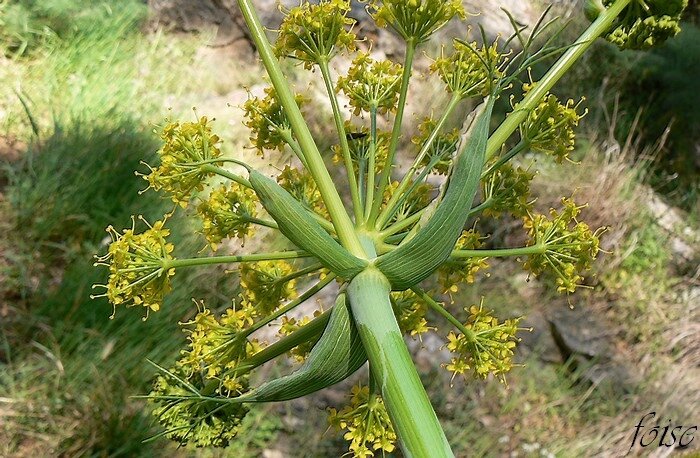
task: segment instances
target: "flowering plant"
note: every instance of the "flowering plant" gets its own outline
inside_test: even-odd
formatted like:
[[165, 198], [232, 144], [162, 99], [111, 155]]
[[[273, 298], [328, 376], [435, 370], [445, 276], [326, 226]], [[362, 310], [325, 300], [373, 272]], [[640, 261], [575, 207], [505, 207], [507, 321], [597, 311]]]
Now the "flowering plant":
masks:
[[[368, 383], [353, 388], [349, 407], [330, 411], [330, 423], [345, 432], [351, 454], [362, 457], [401, 448], [407, 456], [442, 457], [453, 456], [403, 339], [440, 331], [453, 358], [443, 366], [455, 376], [497, 377], [501, 381], [512, 367], [520, 318], [497, 319], [483, 304], [463, 307], [467, 319], [455, 317], [439, 298], [457, 292], [460, 284], [471, 283], [494, 257], [519, 256], [530, 274], [553, 278], [559, 292], [569, 294], [584, 284], [583, 274], [590, 269], [598, 253], [600, 233], [578, 219], [582, 206], [563, 198], [563, 208], [544, 215], [535, 213], [529, 193], [533, 173], [509, 162], [524, 150], [550, 155], [558, 162], [566, 161], [575, 143], [574, 129], [585, 112], [572, 100], [563, 103], [549, 91], [597, 37], [603, 36], [623, 47], [657, 44], [670, 36], [684, 3], [646, 0], [607, 0], [596, 5], [594, 22], [574, 44], [562, 49], [541, 38], [554, 24], [543, 17], [528, 35], [513, 19], [514, 35], [496, 42], [454, 40], [452, 53], [438, 55], [429, 69], [442, 81], [450, 98], [441, 116], [421, 123], [413, 162], [404, 175], [392, 177], [404, 129], [404, 116], [416, 49], [449, 21], [466, 17], [460, 1], [374, 0], [367, 6], [379, 26], [392, 27], [407, 43], [403, 64], [373, 58], [363, 51], [355, 55], [347, 75], [334, 79], [329, 62], [341, 53], [355, 53], [358, 47], [348, 0], [325, 0], [317, 4], [303, 3], [287, 12], [275, 46], [271, 45], [250, 0], [237, 0], [272, 83], [263, 98], [251, 97], [244, 107], [252, 144], [261, 151], [290, 150], [302, 166], [287, 165], [274, 180], [237, 158], [225, 156], [207, 118], [165, 126], [159, 164], [144, 176], [150, 188], [164, 192], [182, 208], [194, 201], [204, 237], [213, 251], [225, 247], [225, 239], [251, 239], [259, 230], [276, 232], [289, 242], [289, 250], [177, 259], [163, 219], [139, 232], [134, 225], [121, 233], [109, 227], [113, 242], [98, 262], [110, 268], [105, 294], [115, 307], [144, 307], [146, 315], [159, 310], [178, 269], [215, 264], [239, 264], [241, 294], [220, 317], [196, 300], [197, 315], [183, 326], [189, 342], [170, 369], [162, 368], [149, 398], [167, 436], [183, 444], [224, 446], [234, 439], [250, 403], [283, 401], [303, 396], [345, 380], [369, 361]], [[351, 203], [345, 206], [299, 107], [306, 100], [293, 92], [281, 69], [278, 58], [298, 59], [306, 69], [318, 69], [328, 94], [337, 131], [336, 160], [344, 166]], [[506, 213], [522, 220], [527, 245], [494, 249], [485, 247], [485, 237], [466, 224], [475, 217], [497, 218]], [[287, 354], [304, 363], [292, 374], [254, 386], [249, 375], [259, 366]], [[303, 319], [287, 314], [333, 284], [337, 286], [336, 303]], [[524, 93], [511, 101], [513, 110], [494, 132], [490, 130], [493, 105], [506, 89], [522, 87]], [[533, 64], [556, 54], [560, 58], [541, 79], [523, 84], [519, 80]], [[447, 128], [465, 99], [482, 102], [464, 121], [462, 131]], [[272, 323], [280, 323], [279, 339], [271, 343], [260, 341], [255, 332]], [[336, 94], [344, 92], [357, 119], [351, 121], [341, 108]], [[430, 175], [444, 176], [439, 190], [426, 183]], [[382, 116], [393, 126], [388, 133], [378, 130]], [[229, 182], [222, 186], [208, 183], [214, 175]], [[640, 26], [661, 13], [657, 26]]]

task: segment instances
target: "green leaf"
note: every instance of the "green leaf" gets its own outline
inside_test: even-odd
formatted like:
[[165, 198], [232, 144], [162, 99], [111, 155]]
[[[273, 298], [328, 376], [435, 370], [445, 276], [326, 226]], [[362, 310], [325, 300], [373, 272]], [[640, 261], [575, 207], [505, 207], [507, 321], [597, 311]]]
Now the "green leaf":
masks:
[[478, 109], [482, 110], [471, 125], [467, 122], [468, 130], [465, 132], [446, 185], [446, 189], [434, 211], [423, 227], [419, 229], [416, 235], [393, 251], [380, 257], [375, 265], [389, 280], [394, 290], [405, 290], [417, 284], [433, 273], [450, 255], [466, 223], [479, 183], [485, 160], [485, 155], [489, 132], [490, 120], [495, 98], [491, 98]]
[[345, 293], [341, 291], [332, 310], [329, 322], [321, 338], [313, 348], [303, 366], [295, 372], [289, 375], [266, 383], [238, 398], [239, 402], [275, 402], [299, 398], [331, 386], [347, 378], [359, 369], [368, 360], [356, 327], [350, 313], [350, 308]]
[[249, 180], [264, 207], [277, 223], [281, 232], [298, 247], [312, 254], [326, 267], [342, 278], [351, 279], [366, 266], [367, 262], [355, 257], [333, 239], [308, 213], [307, 209], [282, 187], [273, 180], [254, 170], [250, 172]]

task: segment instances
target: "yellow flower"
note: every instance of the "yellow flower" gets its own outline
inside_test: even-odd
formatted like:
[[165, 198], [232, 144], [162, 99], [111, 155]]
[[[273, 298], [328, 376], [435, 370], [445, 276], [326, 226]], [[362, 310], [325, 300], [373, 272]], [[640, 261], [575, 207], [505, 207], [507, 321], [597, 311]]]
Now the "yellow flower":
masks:
[[207, 379], [219, 381], [218, 393], [227, 396], [234, 396], [242, 394], [247, 388], [247, 377], [237, 373], [236, 369], [239, 362], [260, 350], [256, 341], [249, 339], [245, 331], [252, 323], [257, 311], [253, 306], [244, 302], [235, 307], [227, 309], [221, 317], [217, 319], [202, 303], [196, 301], [199, 311], [192, 321], [182, 323], [184, 332], [188, 335], [188, 349], [182, 351], [182, 356], [179, 362], [184, 372], [190, 377], [196, 374], [201, 374]]
[[[218, 402], [204, 401], [193, 397], [190, 388], [194, 388], [200, 392], [204, 390], [204, 381], [199, 374], [186, 374], [181, 364], [177, 364], [175, 368], [157, 377], [150, 395], [151, 401], [155, 406], [153, 414], [165, 429], [165, 435], [183, 446], [190, 444], [200, 447], [225, 447], [237, 436], [243, 419], [249, 410], [243, 403], [228, 403], [224, 405]], [[247, 380], [239, 391], [248, 391]], [[184, 387], [183, 381], [189, 385]]]
[[220, 140], [218, 136], [212, 133], [207, 117], [201, 117], [197, 122], [169, 123], [163, 130], [161, 136], [164, 144], [157, 154], [160, 159], [160, 165], [154, 168], [146, 164], [150, 170], [149, 175], [140, 175], [149, 183], [149, 187], [157, 191], [162, 190], [170, 194], [173, 201], [184, 208], [188, 205], [192, 193], [203, 190], [205, 180], [215, 174], [207, 169], [207, 165], [221, 166], [222, 162], [214, 160], [221, 157], [221, 152], [219, 148]]
[[500, 166], [481, 180], [483, 198], [488, 204], [487, 208], [483, 212], [486, 216], [497, 217], [503, 212], [507, 212], [518, 218], [525, 216], [531, 211], [533, 202], [530, 198], [530, 184], [535, 174], [523, 169], [520, 167], [515, 168], [511, 165], [507, 163]]
[[411, 291], [407, 290], [402, 292], [392, 293], [391, 298], [392, 303], [397, 319], [400, 328], [403, 333], [407, 333], [413, 336], [419, 336], [436, 328], [429, 326], [425, 316], [427, 312], [427, 305], [421, 300]]
[[484, 378], [490, 373], [498, 377], [505, 384], [504, 374], [510, 370], [513, 365], [512, 361], [513, 351], [519, 339], [515, 337], [516, 333], [522, 329], [517, 326], [520, 319], [505, 320], [502, 324], [481, 306], [474, 305], [465, 310], [470, 314], [465, 326], [467, 334], [450, 332], [448, 336], [447, 349], [456, 355], [444, 367], [455, 375], [464, 375], [469, 369], [473, 370], [474, 375]]
[[[272, 150], [276, 149], [282, 151], [284, 147], [292, 137], [292, 129], [284, 109], [278, 100], [274, 87], [267, 87], [263, 98], [251, 97], [243, 105], [245, 116], [244, 124], [251, 130], [251, 141], [261, 154], [266, 149]], [[300, 95], [296, 95], [295, 100], [298, 105], [302, 105], [308, 100]]]
[[276, 261], [264, 261], [245, 263], [241, 264], [240, 270], [242, 295], [247, 303], [251, 304], [260, 314], [265, 315], [273, 312], [285, 301], [293, 299], [297, 296], [296, 285], [296, 280], [288, 278], [293, 272], [293, 266], [285, 261], [280, 260]]
[[351, 51], [355, 49], [355, 35], [348, 30], [356, 21], [347, 16], [351, 9], [349, 0], [322, 0], [318, 5], [307, 2], [288, 11], [281, 25], [275, 47], [275, 51], [278, 56], [292, 57], [304, 62], [305, 67], [309, 68], [323, 60], [329, 59], [343, 49]]
[[523, 218], [524, 224], [530, 238], [528, 244], [542, 247], [543, 253], [529, 255], [527, 260], [524, 264], [525, 269], [536, 275], [546, 274], [554, 276], [558, 292], [573, 293], [583, 280], [581, 273], [590, 269], [598, 254], [600, 241], [599, 237], [604, 229], [593, 230], [585, 223], [577, 221], [577, 217], [584, 206], [577, 206], [572, 199], [562, 198], [563, 208], [558, 211], [551, 208], [549, 218], [545, 215], [537, 214], [533, 215], [529, 214]]
[[164, 221], [158, 221], [151, 226], [141, 218], [148, 225], [148, 229], [142, 233], [135, 233], [134, 225], [120, 233], [110, 226], [106, 229], [112, 239], [107, 255], [96, 257], [97, 261], [94, 265], [103, 265], [109, 267], [110, 274], [106, 285], [96, 285], [92, 288], [103, 287], [107, 292], [90, 297], [106, 297], [114, 306], [123, 305], [127, 307], [142, 306], [146, 308], [147, 316], [149, 311], [158, 311], [162, 305], [164, 296], [171, 290], [170, 278], [175, 274], [174, 269], [168, 267], [168, 263], [174, 259], [171, 254], [174, 248], [166, 239], [171, 232], [164, 228]]
[[211, 192], [209, 198], [198, 206], [197, 211], [203, 222], [203, 233], [213, 250], [217, 249], [222, 240], [229, 237], [236, 237], [243, 240], [254, 232], [252, 225], [256, 220], [257, 211], [255, 191], [233, 182], [228, 188], [223, 186]]
[[329, 423], [339, 431], [347, 430], [343, 437], [350, 442], [349, 450], [356, 457], [373, 457], [376, 452], [385, 452], [390, 453], [394, 451], [397, 437], [382, 398], [378, 394], [370, 393], [369, 388], [357, 385], [352, 388], [350, 404], [340, 411], [329, 409]]
[[[563, 162], [575, 148], [575, 134], [574, 130], [578, 125], [580, 120], [587, 112], [578, 113], [579, 106], [583, 103], [583, 98], [576, 104], [571, 98], [563, 105], [554, 94], [548, 94], [537, 107], [530, 112], [525, 122], [521, 123], [520, 130], [521, 138], [528, 145], [531, 150], [544, 153], [553, 156], [557, 163]], [[535, 84], [525, 84], [525, 95], [533, 88]]]
[[387, 60], [379, 61], [374, 61], [368, 53], [361, 53], [354, 59], [346, 77], [341, 77], [338, 81], [338, 89], [343, 91], [348, 97], [351, 105], [355, 110], [355, 115], [359, 115], [362, 111], [369, 112], [374, 109], [379, 113], [384, 113], [395, 110], [398, 100], [403, 69], [401, 65]]
[[438, 74], [447, 86], [450, 92], [456, 94], [462, 98], [467, 98], [479, 95], [486, 96], [492, 91], [494, 83], [502, 76], [501, 65], [504, 58], [498, 50], [497, 42], [491, 45], [479, 47], [476, 42], [468, 43], [458, 40], [453, 41], [454, 51], [451, 55], [445, 57], [444, 50], [441, 57], [436, 60], [431, 66], [431, 71]]
[[[450, 259], [443, 264], [437, 271], [439, 283], [443, 293], [448, 294], [457, 293], [460, 284], [470, 284], [475, 282], [477, 272], [488, 267], [487, 258], [481, 257], [468, 257], [470, 258]], [[481, 234], [472, 229], [462, 233], [455, 246], [455, 250], [472, 250], [477, 249], [483, 246]]]
[[390, 26], [406, 40], [414, 40], [418, 43], [427, 41], [431, 35], [441, 28], [456, 16], [464, 19], [466, 15], [461, 0], [370, 0], [369, 9], [378, 26], [383, 27]]

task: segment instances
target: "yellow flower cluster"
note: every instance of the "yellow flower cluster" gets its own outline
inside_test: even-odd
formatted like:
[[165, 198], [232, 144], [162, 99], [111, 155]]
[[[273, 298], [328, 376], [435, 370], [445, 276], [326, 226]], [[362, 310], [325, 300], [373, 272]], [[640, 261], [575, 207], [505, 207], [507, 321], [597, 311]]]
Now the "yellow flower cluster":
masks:
[[197, 211], [203, 222], [202, 230], [205, 238], [215, 252], [222, 240], [233, 236], [243, 240], [254, 232], [252, 225], [256, 220], [257, 210], [257, 200], [253, 190], [234, 182], [228, 187], [222, 186], [212, 191], [208, 199], [198, 206]]
[[298, 201], [308, 208], [323, 216], [327, 216], [327, 210], [317, 186], [312, 176], [306, 170], [302, 170], [286, 165], [277, 178], [278, 183]]
[[[289, 121], [273, 87], [267, 87], [263, 98], [251, 97], [244, 103], [243, 108], [245, 115], [244, 125], [249, 128], [251, 133], [250, 140], [260, 153], [267, 149], [272, 150], [276, 149], [282, 151], [292, 137], [292, 130]], [[307, 101], [302, 95], [296, 95], [295, 99], [298, 105], [302, 105]]]
[[218, 384], [217, 393], [226, 396], [238, 396], [247, 390], [248, 386], [247, 376], [243, 374], [238, 374], [236, 369], [240, 361], [258, 352], [261, 348], [260, 343], [253, 339], [249, 340], [245, 331], [253, 322], [256, 311], [252, 305], [243, 303], [239, 306], [227, 309], [221, 317], [217, 319], [204, 305], [198, 302], [199, 311], [192, 321], [183, 323], [183, 330], [188, 334], [189, 348], [183, 351], [179, 362], [189, 379], [196, 374], [201, 374], [206, 380], [216, 380]]
[[412, 336], [419, 336], [435, 328], [429, 326], [425, 317], [427, 312], [427, 307], [424, 301], [420, 300], [412, 291], [408, 290], [402, 292], [392, 293], [391, 298], [392, 303], [397, 319], [401, 331]]
[[466, 14], [461, 0], [371, 0], [368, 8], [379, 27], [390, 26], [406, 40], [413, 40], [417, 43], [427, 41], [431, 35], [448, 23], [453, 17], [466, 18]]
[[317, 4], [306, 2], [288, 11], [280, 27], [275, 48], [276, 54], [281, 57], [292, 57], [302, 61], [307, 69], [320, 62], [329, 59], [342, 49], [351, 51], [355, 49], [355, 36], [349, 29], [354, 25], [355, 20], [347, 16], [351, 9], [349, 0], [323, 0]]
[[147, 222], [148, 230], [136, 234], [134, 226], [119, 233], [110, 225], [107, 230], [112, 240], [106, 255], [96, 257], [96, 264], [109, 267], [110, 274], [106, 285], [96, 285], [92, 288], [103, 287], [107, 292], [90, 297], [106, 297], [113, 306], [122, 305], [127, 307], [144, 306], [147, 312], [161, 309], [164, 297], [171, 289], [170, 279], [175, 273], [174, 269], [168, 267], [168, 262], [174, 259], [172, 253], [174, 246], [165, 240], [171, 232], [164, 227], [164, 221], [158, 221], [151, 226]]
[[533, 202], [530, 197], [530, 184], [535, 174], [520, 167], [516, 168], [507, 163], [500, 166], [481, 180], [483, 199], [489, 203], [483, 214], [486, 216], [497, 217], [506, 211], [518, 219], [530, 213]]
[[496, 81], [503, 76], [499, 68], [503, 58], [498, 49], [497, 43], [480, 47], [476, 42], [467, 43], [456, 39], [453, 44], [454, 52], [448, 56], [443, 54], [431, 66], [431, 71], [438, 74], [447, 86], [450, 92], [462, 98], [467, 98], [480, 95], [485, 96], [490, 94]]
[[350, 404], [339, 411], [335, 409], [329, 409], [329, 423], [339, 431], [347, 430], [343, 437], [350, 442], [349, 450], [353, 456], [358, 458], [373, 457], [376, 452], [389, 453], [394, 452], [397, 437], [382, 398], [378, 395], [370, 392], [369, 388], [357, 385], [352, 388]]
[[[521, 123], [520, 130], [521, 139], [528, 145], [531, 150], [551, 155], [557, 163], [563, 162], [575, 148], [575, 136], [574, 129], [578, 126], [579, 122], [586, 112], [580, 113], [578, 111], [583, 99], [576, 104], [571, 98], [563, 105], [554, 94], [548, 94], [537, 107], [530, 112], [525, 122]], [[525, 94], [531, 90], [534, 84], [525, 84]]]
[[546, 273], [554, 276], [556, 280], [557, 290], [561, 292], [573, 293], [583, 280], [581, 273], [590, 269], [599, 251], [599, 237], [603, 230], [599, 229], [594, 231], [585, 223], [576, 220], [583, 206], [577, 206], [573, 200], [568, 198], [562, 198], [563, 209], [559, 210], [551, 209], [549, 217], [540, 214], [524, 216], [524, 227], [528, 230], [529, 238], [529, 245], [535, 245], [543, 247], [543, 253], [529, 255], [524, 267], [535, 275]]
[[[437, 272], [438, 276], [438, 282], [444, 294], [450, 294], [458, 292], [460, 284], [469, 284], [474, 283], [476, 274], [483, 269], [488, 268], [487, 258], [481, 257], [470, 257], [468, 258], [450, 259], [440, 266]], [[472, 250], [477, 249], [483, 246], [482, 242], [483, 238], [476, 230], [470, 229], [462, 233], [455, 245], [455, 250]]]
[[[442, 175], [447, 175], [459, 142], [460, 134], [458, 129], [454, 129], [448, 132], [438, 134], [431, 144], [426, 155], [425, 155], [420, 164], [425, 167], [430, 167], [433, 172]], [[432, 118], [426, 118], [418, 127], [419, 131], [419, 135], [413, 138], [412, 142], [420, 148], [425, 144], [433, 133], [437, 126], [437, 121]]]
[[368, 53], [359, 53], [354, 60], [346, 76], [339, 78], [337, 87], [345, 93], [349, 99], [355, 115], [360, 115], [361, 111], [370, 112], [374, 109], [379, 113], [385, 113], [395, 110], [398, 100], [403, 69], [401, 65], [388, 60], [378, 61], [373, 60]]
[[465, 328], [468, 332], [464, 334], [449, 333], [447, 347], [455, 355], [445, 367], [456, 376], [457, 374], [464, 375], [470, 368], [476, 376], [484, 378], [490, 373], [497, 377], [505, 383], [504, 374], [512, 368], [513, 351], [519, 339], [514, 336], [521, 329], [517, 326], [520, 319], [505, 320], [502, 324], [482, 307], [473, 305], [469, 309], [465, 309], [470, 314]]
[[162, 131], [161, 138], [165, 143], [157, 153], [160, 159], [160, 165], [154, 168], [147, 164], [150, 170], [149, 175], [141, 175], [149, 183], [149, 187], [157, 191], [162, 190], [170, 194], [173, 201], [183, 207], [187, 206], [192, 194], [203, 189], [205, 180], [215, 174], [206, 168], [211, 165], [219, 166], [223, 163], [215, 160], [221, 157], [221, 152], [219, 148], [220, 140], [218, 136], [212, 133], [209, 121], [206, 117], [201, 117], [197, 122], [169, 123]]
[[264, 315], [272, 313], [285, 301], [293, 299], [297, 296], [296, 280], [289, 277], [294, 271], [293, 266], [285, 261], [280, 260], [276, 261], [265, 261], [242, 263], [240, 267], [240, 285], [244, 302], [251, 304], [259, 314]]

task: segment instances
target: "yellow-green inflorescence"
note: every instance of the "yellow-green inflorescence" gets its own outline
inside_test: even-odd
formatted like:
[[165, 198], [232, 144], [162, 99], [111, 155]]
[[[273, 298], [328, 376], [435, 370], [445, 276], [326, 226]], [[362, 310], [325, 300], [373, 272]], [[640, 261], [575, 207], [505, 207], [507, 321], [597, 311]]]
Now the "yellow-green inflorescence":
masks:
[[498, 43], [480, 46], [475, 42], [468, 43], [460, 40], [455, 40], [453, 44], [454, 52], [450, 55], [445, 55], [443, 50], [442, 56], [434, 61], [430, 70], [438, 74], [447, 86], [449, 92], [455, 94], [461, 98], [468, 98], [480, 95], [485, 96], [491, 93], [494, 86], [503, 75], [500, 68], [503, 63], [503, 57], [498, 48]]
[[243, 420], [249, 409], [243, 404], [222, 404], [193, 397], [190, 389], [182, 383], [183, 379], [191, 388], [202, 389], [204, 380], [199, 374], [194, 375], [188, 379], [181, 366], [177, 366], [167, 373], [157, 377], [150, 395], [156, 406], [153, 410], [153, 414], [164, 429], [164, 435], [184, 446], [189, 444], [199, 447], [226, 447], [237, 436]]
[[356, 21], [348, 16], [351, 8], [349, 0], [322, 0], [319, 4], [305, 3], [293, 8], [287, 12], [279, 30], [275, 51], [278, 56], [292, 57], [303, 62], [306, 67], [310, 68], [322, 61], [329, 59], [339, 52], [346, 50], [351, 51], [355, 49], [355, 36], [350, 30]]
[[374, 110], [379, 113], [385, 113], [395, 110], [399, 96], [400, 86], [403, 69], [401, 65], [387, 60], [376, 61], [372, 59], [368, 53], [359, 53], [354, 60], [346, 76], [338, 80], [337, 87], [345, 93], [354, 109], [354, 114], [359, 116], [361, 112], [370, 112]]
[[377, 453], [392, 453], [396, 447], [397, 437], [395, 433], [387, 411], [381, 396], [370, 392], [369, 387], [356, 385], [352, 388], [350, 404], [339, 411], [330, 408], [329, 421], [332, 426], [341, 431], [345, 430], [344, 438], [350, 442], [349, 449], [353, 456], [360, 458], [373, 457]]
[[453, 18], [458, 17], [464, 19], [466, 14], [461, 0], [370, 0], [369, 9], [377, 24], [381, 27], [390, 26], [406, 40], [412, 40], [417, 43], [426, 41], [438, 30], [448, 23]]
[[211, 192], [208, 199], [199, 204], [197, 212], [202, 222], [202, 231], [207, 241], [213, 250], [217, 250], [222, 241], [231, 237], [236, 237], [243, 241], [254, 233], [254, 224], [258, 211], [257, 207], [258, 203], [255, 193], [251, 189], [234, 182], [228, 186], [220, 186]]
[[[567, 159], [575, 146], [575, 129], [586, 112], [578, 112], [583, 99], [577, 103], [570, 99], [565, 103], [561, 103], [555, 95], [547, 94], [543, 100], [528, 115], [527, 119], [520, 127], [521, 139], [531, 150], [544, 153], [553, 157], [558, 164]], [[533, 88], [533, 84], [526, 84], [524, 87], [526, 95]]]
[[599, 237], [604, 229], [592, 230], [586, 223], [578, 221], [577, 217], [584, 206], [578, 206], [571, 198], [562, 198], [563, 209], [559, 210], [551, 209], [549, 215], [535, 214], [526, 215], [523, 219], [530, 238], [529, 245], [542, 247], [542, 253], [530, 254], [524, 265], [526, 269], [536, 275], [547, 274], [555, 278], [558, 291], [562, 292], [573, 293], [583, 280], [581, 273], [591, 269], [599, 251], [600, 242]]
[[223, 405], [202, 398], [216, 394], [227, 397], [242, 395], [249, 390], [248, 374], [237, 371], [237, 363], [261, 350], [261, 344], [254, 339], [249, 339], [244, 330], [252, 323], [252, 311], [239, 307], [229, 308], [218, 318], [200, 302], [195, 301], [199, 311], [192, 320], [181, 324], [188, 337], [188, 347], [181, 352], [181, 357], [170, 371], [165, 371], [157, 377], [150, 397], [157, 406], [153, 412], [169, 437], [183, 444], [192, 444], [199, 447], [215, 446], [224, 448], [237, 434], [242, 420], [248, 411], [244, 405], [231, 403]]
[[[681, 16], [688, 4], [688, 0], [631, 0], [630, 4], [626, 7], [622, 14], [614, 22], [612, 28], [604, 37], [609, 41], [622, 49], [631, 49], [644, 50], [660, 45], [680, 32], [680, 26]], [[594, 20], [603, 12], [614, 3], [614, 0], [586, 0], [585, 11], [589, 19]]]
[[517, 218], [525, 217], [533, 208], [533, 200], [530, 195], [530, 184], [535, 174], [519, 166], [516, 167], [507, 163], [498, 167], [482, 179], [482, 195], [487, 204], [483, 212], [484, 216], [497, 217], [504, 213], [508, 213]]
[[243, 263], [240, 267], [240, 285], [242, 289], [242, 294], [246, 302], [252, 304], [263, 316], [272, 313], [284, 302], [297, 297], [296, 279], [288, 277], [294, 272], [293, 266], [285, 261], [261, 261], [252, 263]]
[[[250, 130], [250, 140], [260, 153], [266, 150], [281, 150], [293, 140], [291, 126], [282, 106], [277, 97], [273, 87], [269, 87], [264, 90], [264, 97], [250, 97], [244, 104], [245, 119], [244, 123]], [[295, 99], [298, 105], [302, 106], [307, 100], [301, 95], [296, 95]]]
[[452, 360], [444, 366], [455, 375], [463, 375], [470, 370], [477, 376], [484, 378], [491, 374], [505, 382], [505, 375], [513, 366], [512, 358], [514, 349], [519, 339], [515, 335], [520, 329], [518, 325], [519, 319], [511, 319], [501, 322], [481, 306], [474, 305], [465, 310], [470, 314], [464, 326], [464, 333], [449, 332], [447, 349], [454, 354]]
[[403, 333], [418, 337], [436, 328], [429, 326], [427, 319], [425, 318], [427, 311], [427, 305], [419, 298], [411, 290], [400, 292], [392, 293], [391, 299], [397, 318], [398, 323], [400, 328]]
[[216, 160], [221, 158], [222, 153], [219, 148], [220, 140], [218, 136], [212, 133], [210, 122], [207, 117], [200, 117], [197, 122], [176, 122], [168, 123], [163, 129], [161, 135], [163, 146], [157, 153], [161, 163], [156, 168], [149, 166], [150, 173], [142, 176], [149, 184], [149, 188], [169, 194], [172, 200], [183, 208], [187, 206], [193, 193], [204, 189], [205, 181], [215, 174], [205, 166], [210, 165], [220, 166], [223, 162]]
[[164, 226], [164, 221], [158, 221], [150, 225], [140, 218], [149, 227], [141, 233], [135, 232], [135, 221], [131, 228], [120, 233], [111, 226], [107, 228], [111, 241], [106, 255], [97, 257], [96, 265], [103, 265], [109, 267], [109, 277], [106, 285], [95, 285], [105, 289], [105, 293], [91, 297], [106, 297], [114, 307], [121, 305], [128, 307], [144, 306], [147, 312], [160, 310], [165, 295], [171, 290], [171, 278], [176, 271], [168, 266], [168, 262], [174, 259], [172, 253], [174, 246], [165, 239], [171, 234]]

